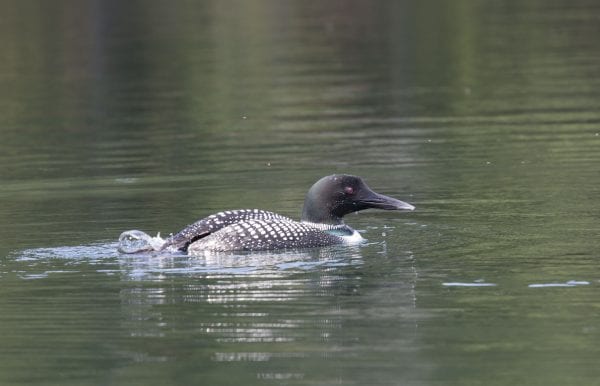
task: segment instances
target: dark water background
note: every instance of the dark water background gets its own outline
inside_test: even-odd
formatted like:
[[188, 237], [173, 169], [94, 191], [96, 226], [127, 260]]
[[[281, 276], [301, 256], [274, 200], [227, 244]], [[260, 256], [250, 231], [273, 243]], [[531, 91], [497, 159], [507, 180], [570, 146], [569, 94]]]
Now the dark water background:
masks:
[[[2, 1], [0, 12], [0, 385], [81, 385], [600, 385], [600, 4], [596, 1], [460, 1], [259, 1]], [[121, 231], [134, 228], [168, 234], [202, 216], [227, 208], [260, 207], [298, 218], [306, 189], [320, 176], [342, 172], [362, 175], [374, 189], [415, 204], [413, 213], [365, 212], [347, 218], [370, 242], [360, 247], [198, 258], [118, 255], [113, 244]]]

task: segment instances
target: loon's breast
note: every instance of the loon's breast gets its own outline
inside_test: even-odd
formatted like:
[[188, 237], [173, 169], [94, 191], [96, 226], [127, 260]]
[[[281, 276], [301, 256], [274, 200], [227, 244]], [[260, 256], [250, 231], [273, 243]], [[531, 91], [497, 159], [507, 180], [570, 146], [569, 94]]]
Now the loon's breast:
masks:
[[293, 221], [285, 218], [274, 218], [272, 219], [249, 219], [231, 224], [190, 244], [187, 249], [188, 254], [196, 255], [206, 251], [252, 251], [319, 247], [358, 241], [356, 234], [362, 240], [358, 232], [346, 226], [339, 230], [332, 226]]

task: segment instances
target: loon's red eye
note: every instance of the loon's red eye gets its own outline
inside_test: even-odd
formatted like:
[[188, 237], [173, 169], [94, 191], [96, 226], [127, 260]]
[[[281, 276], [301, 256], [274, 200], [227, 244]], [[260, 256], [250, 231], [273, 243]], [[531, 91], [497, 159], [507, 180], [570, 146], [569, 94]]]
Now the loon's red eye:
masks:
[[347, 186], [344, 188], [344, 192], [349, 195], [351, 195], [355, 192], [354, 191], [353, 187], [349, 186]]

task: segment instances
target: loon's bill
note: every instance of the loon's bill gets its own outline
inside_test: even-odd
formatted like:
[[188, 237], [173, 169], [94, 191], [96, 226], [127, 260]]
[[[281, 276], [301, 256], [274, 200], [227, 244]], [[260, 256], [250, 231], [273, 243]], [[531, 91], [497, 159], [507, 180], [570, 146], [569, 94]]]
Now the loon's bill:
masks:
[[415, 210], [413, 205], [372, 191], [360, 177], [348, 175], [331, 175], [321, 179], [314, 184], [307, 193], [300, 222], [291, 219], [273, 212], [255, 209], [228, 210], [211, 215], [196, 222], [164, 240], [160, 236], [152, 237], [140, 231], [127, 231], [122, 233], [119, 239], [119, 252], [132, 253], [147, 251], [181, 251], [191, 255], [198, 255], [208, 251], [253, 251], [319, 247], [338, 244], [353, 243], [364, 241], [359, 233], [343, 222], [343, 217], [347, 214], [370, 208], [389, 210]]

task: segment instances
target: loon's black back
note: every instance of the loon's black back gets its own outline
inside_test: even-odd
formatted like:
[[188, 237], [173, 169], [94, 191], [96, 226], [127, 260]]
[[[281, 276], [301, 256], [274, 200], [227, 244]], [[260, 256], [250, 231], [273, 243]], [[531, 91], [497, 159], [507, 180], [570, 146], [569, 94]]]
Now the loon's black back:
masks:
[[229, 210], [220, 212], [201, 219], [194, 223], [189, 225], [176, 234], [168, 238], [161, 249], [172, 248], [187, 251], [188, 246], [192, 243], [224, 228], [232, 224], [240, 223], [252, 220], [265, 220], [294, 221], [291, 219], [273, 212], [255, 209], [242, 209], [238, 210]]
[[296, 248], [310, 248], [338, 244], [343, 241], [342, 237], [327, 232], [314, 224], [304, 223], [291, 220], [272, 220], [251, 219], [227, 226], [206, 237], [199, 239], [188, 246], [187, 252], [193, 255], [205, 251], [254, 251]]

